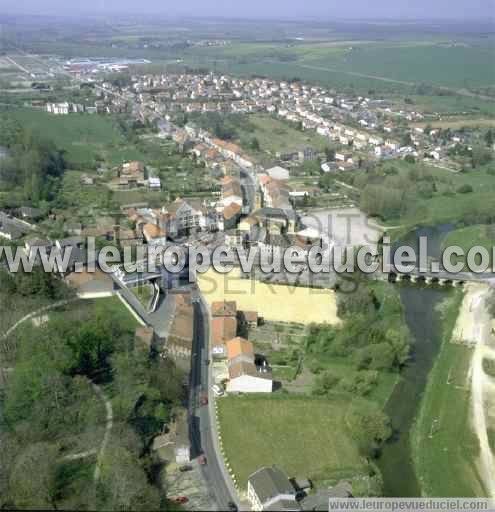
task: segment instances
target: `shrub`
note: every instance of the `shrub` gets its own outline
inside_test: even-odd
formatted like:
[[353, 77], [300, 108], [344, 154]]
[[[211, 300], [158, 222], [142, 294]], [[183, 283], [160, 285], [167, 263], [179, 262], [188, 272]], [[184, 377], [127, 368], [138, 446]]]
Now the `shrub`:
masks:
[[473, 192], [473, 188], [472, 186], [468, 184], [464, 184], [457, 189], [457, 192], [461, 194], [471, 193]]

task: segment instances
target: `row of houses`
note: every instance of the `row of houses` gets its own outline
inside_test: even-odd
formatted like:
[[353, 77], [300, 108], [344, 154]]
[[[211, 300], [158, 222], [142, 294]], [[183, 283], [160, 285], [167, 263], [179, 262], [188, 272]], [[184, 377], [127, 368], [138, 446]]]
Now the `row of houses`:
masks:
[[[267, 365], [265, 360], [256, 356], [252, 342], [238, 335], [239, 328], [247, 329], [254, 328], [258, 325], [258, 314], [253, 311], [238, 311], [236, 301], [221, 301], [211, 303], [211, 351], [212, 359], [217, 363], [217, 382], [227, 381], [226, 391], [232, 393], [272, 392], [273, 387], [271, 371]], [[218, 370], [218, 363], [222, 368]]]

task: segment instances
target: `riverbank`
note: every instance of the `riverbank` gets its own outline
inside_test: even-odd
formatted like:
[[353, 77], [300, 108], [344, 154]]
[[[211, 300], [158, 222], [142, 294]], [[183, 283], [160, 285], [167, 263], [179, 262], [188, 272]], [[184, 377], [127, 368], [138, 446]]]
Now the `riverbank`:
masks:
[[422, 496], [458, 496], [473, 497], [485, 495], [478, 465], [480, 446], [471, 421], [471, 388], [469, 379], [473, 348], [459, 341], [470, 337], [474, 325], [469, 318], [471, 298], [463, 300], [463, 293], [459, 290], [453, 290], [436, 308], [440, 319], [441, 337], [441, 346], [422, 398], [418, 416], [412, 430], [411, 445], [414, 464]]

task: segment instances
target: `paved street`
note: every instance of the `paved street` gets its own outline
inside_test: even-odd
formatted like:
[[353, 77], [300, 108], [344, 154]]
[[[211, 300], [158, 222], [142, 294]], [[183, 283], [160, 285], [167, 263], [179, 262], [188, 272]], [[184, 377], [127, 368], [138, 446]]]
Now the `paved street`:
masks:
[[[214, 420], [211, 406], [194, 407], [195, 404], [199, 404], [199, 399], [202, 394], [210, 394], [210, 375], [209, 366], [205, 363], [208, 359], [208, 313], [203, 301], [194, 303], [194, 325], [193, 358], [191, 372], [190, 419], [191, 457], [196, 457], [202, 453], [206, 456], [207, 463], [203, 468], [203, 473], [208, 485], [216, 499], [217, 505], [220, 510], [227, 510], [229, 501], [237, 503], [237, 497], [231, 479], [217, 453], [218, 445], [215, 433], [211, 425]], [[195, 291], [194, 298], [200, 298], [199, 292]], [[213, 397], [209, 396], [210, 403]]]

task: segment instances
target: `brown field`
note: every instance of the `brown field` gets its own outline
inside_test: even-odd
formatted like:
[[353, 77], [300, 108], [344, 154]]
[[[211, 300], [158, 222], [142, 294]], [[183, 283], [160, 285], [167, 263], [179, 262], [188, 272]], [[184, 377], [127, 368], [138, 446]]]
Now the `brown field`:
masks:
[[215, 301], [228, 300], [236, 300], [238, 309], [243, 310], [256, 310], [266, 321], [299, 323], [303, 324], [318, 323], [339, 324], [335, 292], [331, 290], [323, 290], [281, 285], [273, 285], [247, 279], [241, 279], [239, 270], [235, 269], [228, 274], [219, 274], [211, 269], [204, 274], [198, 274], [198, 285], [209, 304]]

